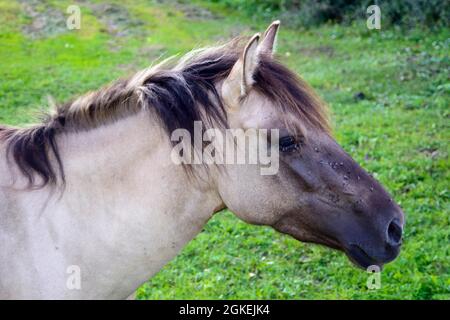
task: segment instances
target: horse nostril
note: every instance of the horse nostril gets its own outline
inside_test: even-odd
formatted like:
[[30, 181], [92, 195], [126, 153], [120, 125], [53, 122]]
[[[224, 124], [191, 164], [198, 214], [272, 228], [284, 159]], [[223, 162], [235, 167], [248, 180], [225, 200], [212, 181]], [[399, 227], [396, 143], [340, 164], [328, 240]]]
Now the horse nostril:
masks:
[[388, 237], [388, 243], [394, 246], [398, 246], [400, 243], [401, 245], [402, 233], [402, 228], [396, 220], [392, 220], [388, 227], [387, 233]]

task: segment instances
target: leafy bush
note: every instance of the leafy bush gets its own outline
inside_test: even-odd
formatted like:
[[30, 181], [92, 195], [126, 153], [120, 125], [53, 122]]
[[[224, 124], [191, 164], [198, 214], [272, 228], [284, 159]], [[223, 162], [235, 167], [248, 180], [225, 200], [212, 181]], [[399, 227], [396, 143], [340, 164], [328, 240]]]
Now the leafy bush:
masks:
[[256, 0], [213, 0], [216, 2], [223, 3], [225, 6], [245, 12], [248, 16], [259, 17], [266, 19], [269, 18], [281, 17], [285, 21], [294, 26], [298, 26], [309, 27], [329, 22], [348, 24], [356, 19], [364, 19], [366, 16], [366, 9], [369, 5], [376, 4], [380, 6], [383, 24], [400, 25], [406, 27], [448, 27], [450, 19], [450, 1], [434, 0], [395, 0], [391, 1], [383, 0], [325, 0], [321, 1], [311, 0], [270, 0], [266, 1]]

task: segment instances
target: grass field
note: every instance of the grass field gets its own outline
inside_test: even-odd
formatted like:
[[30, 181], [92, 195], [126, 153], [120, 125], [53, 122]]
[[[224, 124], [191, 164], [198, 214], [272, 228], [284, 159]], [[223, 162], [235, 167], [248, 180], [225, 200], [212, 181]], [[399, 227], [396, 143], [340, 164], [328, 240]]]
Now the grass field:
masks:
[[[386, 266], [381, 275], [381, 288], [373, 291], [366, 288], [367, 273], [353, 267], [344, 255], [315, 245], [306, 245], [266, 228], [246, 225], [228, 212], [219, 213], [207, 225], [202, 233], [156, 276], [138, 290], [138, 299], [245, 299], [450, 299], [449, 149], [450, 133], [449, 30], [431, 32], [416, 30], [401, 31], [394, 29], [368, 30], [363, 21], [350, 26], [325, 26], [304, 31], [282, 29], [279, 40], [278, 56], [311, 84], [330, 105], [336, 138], [350, 154], [387, 187], [405, 211], [407, 219], [403, 251], [395, 262]], [[23, 124], [31, 122], [36, 112], [46, 108], [48, 94], [60, 102], [149, 65], [152, 60], [231, 38], [239, 34], [252, 34], [263, 29], [270, 21], [250, 21], [236, 13], [206, 2], [161, 4], [149, 1], [113, 1], [113, 6], [95, 2], [80, 1], [82, 16], [80, 31], [65, 29], [66, 9], [72, 1], [0, 1], [0, 123]]]

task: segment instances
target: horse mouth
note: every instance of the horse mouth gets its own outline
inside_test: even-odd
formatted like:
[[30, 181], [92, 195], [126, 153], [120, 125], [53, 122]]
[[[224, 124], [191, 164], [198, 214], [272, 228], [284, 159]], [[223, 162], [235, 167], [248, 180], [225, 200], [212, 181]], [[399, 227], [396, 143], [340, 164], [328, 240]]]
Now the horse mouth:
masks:
[[362, 248], [356, 245], [352, 244], [349, 248], [345, 250], [346, 253], [350, 260], [356, 265], [364, 269], [366, 269], [370, 266], [375, 265], [379, 266], [381, 268], [383, 264], [369, 256]]

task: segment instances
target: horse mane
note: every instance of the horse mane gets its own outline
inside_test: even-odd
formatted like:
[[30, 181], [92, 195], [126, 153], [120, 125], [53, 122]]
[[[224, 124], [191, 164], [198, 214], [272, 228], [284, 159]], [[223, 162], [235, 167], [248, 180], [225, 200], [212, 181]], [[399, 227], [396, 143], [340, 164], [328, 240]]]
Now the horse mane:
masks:
[[[20, 171], [28, 180], [30, 186], [35, 186], [35, 177], [40, 176], [42, 183], [36, 187], [42, 187], [48, 184], [54, 184], [60, 179], [65, 182], [64, 170], [56, 138], [59, 134], [93, 129], [121, 119], [144, 110], [152, 110], [169, 136], [173, 130], [180, 128], [187, 129], [192, 135], [195, 121], [201, 121], [206, 125], [227, 127], [226, 111], [215, 85], [220, 81], [226, 78], [243, 51], [244, 41], [241, 37], [221, 46], [195, 50], [184, 56], [175, 63], [173, 57], [157, 65], [143, 70], [129, 78], [119, 80], [96, 91], [90, 92], [76, 99], [58, 106], [40, 123], [27, 128], [0, 127], [0, 142], [6, 143], [7, 159], [13, 159]], [[329, 132], [327, 113], [325, 107], [305, 82], [275, 59], [267, 55], [262, 55], [254, 79], [253, 89], [273, 100], [283, 114], [293, 113], [310, 126]]]

